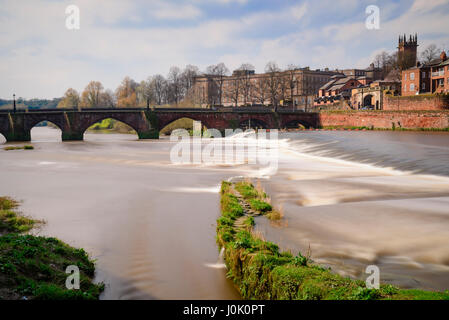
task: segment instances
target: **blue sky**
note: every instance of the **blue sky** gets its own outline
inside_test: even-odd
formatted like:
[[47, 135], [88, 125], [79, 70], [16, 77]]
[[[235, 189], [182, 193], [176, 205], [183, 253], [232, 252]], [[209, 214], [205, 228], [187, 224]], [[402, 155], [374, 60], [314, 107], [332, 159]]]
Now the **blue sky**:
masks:
[[[90, 80], [101, 81], [105, 87], [114, 90], [126, 75], [139, 81], [158, 73], [166, 75], [171, 65], [182, 67], [188, 64], [197, 65], [202, 71], [210, 64], [224, 62], [231, 71], [243, 63], [252, 63], [260, 73], [268, 61], [275, 61], [282, 67], [292, 64], [314, 68], [334, 68], [367, 67], [378, 52], [395, 50], [399, 34], [418, 32], [421, 50], [432, 42], [449, 50], [449, 0], [395, 0], [391, 1], [369, 0], [142, 0], [75, 0], [67, 1], [45, 0], [0, 0], [0, 98], [10, 98], [14, 92], [23, 98], [42, 97], [50, 98], [62, 96], [67, 88], [72, 87], [81, 92]], [[80, 30], [68, 30], [65, 26], [65, 7], [75, 3], [80, 9]], [[380, 30], [368, 30], [365, 26], [365, 9], [369, 4], [380, 7]]]

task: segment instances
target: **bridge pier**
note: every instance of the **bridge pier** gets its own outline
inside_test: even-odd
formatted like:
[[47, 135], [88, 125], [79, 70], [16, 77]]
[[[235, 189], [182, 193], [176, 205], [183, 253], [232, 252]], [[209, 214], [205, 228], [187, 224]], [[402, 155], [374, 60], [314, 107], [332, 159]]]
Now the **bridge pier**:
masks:
[[83, 132], [65, 131], [63, 131], [62, 134], [62, 141], [82, 141], [83, 139]]
[[19, 131], [14, 130], [7, 132], [5, 135], [7, 142], [27, 142], [31, 141], [31, 135], [30, 131], [26, 131], [22, 130]]
[[155, 129], [154, 130], [144, 131], [137, 131], [137, 132], [139, 139], [144, 140], [155, 139], [159, 139], [159, 130]]

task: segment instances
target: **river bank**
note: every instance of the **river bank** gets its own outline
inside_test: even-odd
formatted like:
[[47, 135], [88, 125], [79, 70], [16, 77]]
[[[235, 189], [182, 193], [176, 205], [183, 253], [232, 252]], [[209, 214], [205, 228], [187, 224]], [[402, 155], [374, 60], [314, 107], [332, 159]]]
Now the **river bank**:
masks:
[[[83, 249], [73, 248], [55, 238], [48, 238], [21, 234], [29, 231], [38, 224], [43, 222], [22, 216], [17, 210], [19, 203], [11, 198], [0, 197], [0, 300], [97, 300], [105, 287], [101, 284], [94, 284], [93, 279], [95, 271], [94, 263]], [[76, 266], [80, 272], [79, 289], [69, 290], [66, 286], [66, 280], [68, 276], [65, 269], [69, 266]]]

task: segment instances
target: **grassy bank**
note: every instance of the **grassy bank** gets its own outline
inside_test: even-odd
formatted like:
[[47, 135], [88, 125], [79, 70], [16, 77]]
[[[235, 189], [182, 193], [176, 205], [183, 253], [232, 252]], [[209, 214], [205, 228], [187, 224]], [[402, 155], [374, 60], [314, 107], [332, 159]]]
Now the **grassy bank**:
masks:
[[[449, 292], [443, 293], [419, 290], [403, 290], [390, 285], [381, 285], [380, 289], [368, 289], [363, 281], [342, 277], [314, 263], [310, 258], [299, 253], [295, 255], [289, 252], [281, 252], [276, 244], [264, 240], [253, 232], [254, 219], [247, 217], [245, 206], [248, 200], [261, 198], [260, 192], [249, 183], [234, 184], [223, 181], [221, 189], [221, 207], [222, 215], [217, 221], [217, 241], [220, 247], [224, 249], [225, 262], [228, 269], [228, 277], [234, 281], [243, 299], [272, 300], [363, 300], [382, 299], [405, 300], [449, 300]], [[248, 204], [252, 208], [260, 209], [262, 214], [265, 208]], [[239, 197], [244, 199], [243, 205]]]
[[105, 119], [100, 122], [96, 123], [87, 129], [91, 132], [96, 133], [112, 133], [133, 134], [137, 134], [134, 129], [133, 129], [129, 126], [126, 124], [116, 120], [108, 118], [109, 119]]
[[[16, 300], [21, 299], [62, 300], [91, 300], [98, 299], [103, 289], [103, 285], [94, 284], [92, 281], [95, 269], [94, 263], [83, 249], [73, 248], [57, 239], [20, 234], [31, 229], [40, 222], [23, 216], [17, 211], [18, 204], [15, 200], [0, 196], [0, 299]], [[71, 265], [79, 266], [80, 274], [80, 290], [70, 290], [66, 288], [65, 283], [68, 276], [65, 269]]]
[[2, 148], [6, 151], [19, 150], [34, 150], [34, 147], [30, 145], [27, 145], [23, 146], [9, 146]]

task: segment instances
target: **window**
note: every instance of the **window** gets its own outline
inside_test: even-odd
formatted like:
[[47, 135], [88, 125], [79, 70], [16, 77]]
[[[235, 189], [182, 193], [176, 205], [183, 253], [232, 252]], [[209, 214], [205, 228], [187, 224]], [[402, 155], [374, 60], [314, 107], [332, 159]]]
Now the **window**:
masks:
[[422, 78], [425, 79], [426, 75], [426, 72], [423, 72], [422, 74]]
[[415, 90], [415, 86], [412, 82], [412, 84], [410, 84], [410, 91], [414, 91]]
[[407, 74], [405, 72], [404, 77], [405, 82], [407, 79]]
[[[424, 81], [422, 84], [422, 89], [425, 90], [426, 90], [426, 84]], [[449, 78], [448, 81], [449, 83]]]
[[415, 79], [415, 75], [416, 74], [412, 73], [410, 75], [410, 80], [414, 80]]

